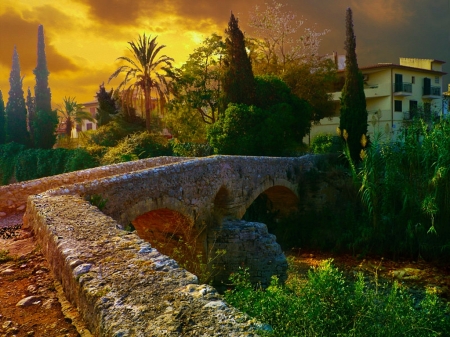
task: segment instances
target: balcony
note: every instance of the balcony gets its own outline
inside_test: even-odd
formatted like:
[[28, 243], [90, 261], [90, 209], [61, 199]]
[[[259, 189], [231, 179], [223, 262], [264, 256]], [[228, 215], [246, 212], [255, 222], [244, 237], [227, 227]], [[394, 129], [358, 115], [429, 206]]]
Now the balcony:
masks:
[[[384, 84], [370, 84], [364, 85], [364, 91], [366, 99], [369, 98], [374, 98], [378, 97], [389, 96], [390, 92], [389, 87], [391, 86], [387, 83], [382, 83]], [[340, 92], [333, 92], [332, 95], [332, 100], [335, 101], [340, 101], [342, 91], [338, 91]]]
[[396, 96], [411, 96], [412, 94], [412, 83], [406, 82], [395, 82], [393, 88], [393, 95]]
[[432, 86], [428, 87], [426, 85], [423, 89], [423, 94], [422, 98], [427, 99], [437, 99], [441, 98], [441, 88], [437, 86]]

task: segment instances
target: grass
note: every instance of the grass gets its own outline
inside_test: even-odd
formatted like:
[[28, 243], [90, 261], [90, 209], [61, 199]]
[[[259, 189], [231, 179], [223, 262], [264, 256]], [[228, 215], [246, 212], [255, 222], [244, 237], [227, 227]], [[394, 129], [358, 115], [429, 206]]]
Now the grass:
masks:
[[8, 250], [0, 249], [0, 264], [3, 263], [13, 260], [13, 257], [10, 255]]
[[445, 336], [450, 330], [450, 307], [437, 296], [435, 288], [426, 289], [423, 299], [416, 300], [397, 282], [392, 283], [380, 282], [376, 275], [368, 282], [361, 272], [357, 274], [355, 280], [349, 282], [333, 264], [331, 260], [326, 260], [313, 270], [309, 271], [307, 280], [303, 279], [297, 274], [291, 274], [285, 285], [281, 285], [275, 277], [270, 286], [265, 291], [250, 284], [248, 272], [244, 270], [230, 277], [235, 287], [224, 294], [229, 303], [262, 322], [271, 325], [273, 332], [262, 332], [271, 336], [339, 336], [344, 337], [359, 336]]

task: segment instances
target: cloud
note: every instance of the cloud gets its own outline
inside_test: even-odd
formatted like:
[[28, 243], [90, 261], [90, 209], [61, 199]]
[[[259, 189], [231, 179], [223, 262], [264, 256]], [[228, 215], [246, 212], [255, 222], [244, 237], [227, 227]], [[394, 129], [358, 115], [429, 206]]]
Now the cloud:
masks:
[[133, 25], [142, 13], [141, 10], [144, 4], [149, 2], [144, 0], [135, 0], [131, 1], [127, 0], [74, 0], [80, 3], [87, 5], [89, 8], [89, 12], [93, 19], [105, 23], [109, 23], [117, 25]]
[[[35, 20], [26, 21], [21, 15], [13, 10], [9, 10], [0, 15], [0, 39], [2, 43], [0, 50], [0, 64], [11, 68], [13, 49], [16, 44], [18, 51], [22, 73], [30, 73], [36, 67], [37, 49], [37, 29], [40, 23]], [[57, 51], [52, 44], [48, 36], [45, 37], [46, 45], [46, 50], [47, 62], [50, 72], [71, 71], [79, 69], [71, 60]], [[44, 31], [45, 34], [45, 26]]]
[[403, 0], [379, 0], [375, 1], [371, 0], [352, 0], [351, 9], [357, 11], [368, 19], [376, 23], [394, 26], [399, 26], [407, 23], [414, 14], [414, 12], [411, 8], [410, 4]]

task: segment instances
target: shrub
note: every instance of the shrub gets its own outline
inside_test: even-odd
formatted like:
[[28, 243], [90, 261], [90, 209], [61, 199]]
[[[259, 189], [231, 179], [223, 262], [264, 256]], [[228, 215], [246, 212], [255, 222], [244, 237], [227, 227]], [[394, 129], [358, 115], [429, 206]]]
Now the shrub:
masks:
[[0, 145], [0, 173], [1, 185], [6, 185], [10, 183], [10, 181], [14, 174], [15, 166], [16, 162], [16, 158], [18, 154], [25, 150], [25, 146], [14, 142], [9, 143]]
[[301, 279], [299, 275], [290, 275], [286, 285], [281, 285], [275, 277], [269, 287], [265, 291], [250, 284], [248, 272], [242, 271], [230, 277], [235, 289], [226, 291], [225, 297], [228, 302], [253, 317], [272, 326], [274, 336], [416, 336], [437, 336], [444, 335], [450, 330], [450, 307], [436, 296], [435, 290], [428, 290], [420, 301], [411, 297], [406, 290], [397, 283], [382, 283], [376, 278], [370, 283], [366, 282], [363, 274], [359, 273], [355, 283], [349, 282], [337, 268], [332, 265], [332, 260], [325, 260], [316, 269], [309, 271], [307, 280]]
[[203, 144], [187, 142], [188, 143], [182, 143], [175, 139], [170, 141], [169, 143], [172, 149], [173, 155], [181, 157], [203, 157], [208, 156], [213, 154], [212, 147], [208, 144]]
[[312, 139], [310, 147], [310, 151], [313, 153], [318, 154], [334, 153], [339, 152], [342, 146], [340, 140], [338, 137], [331, 134], [318, 134]]
[[158, 134], [151, 134], [146, 131], [130, 135], [121, 141], [114, 147], [111, 148], [106, 152], [101, 161], [102, 165], [106, 165], [140, 159], [161, 156], [170, 155], [171, 151], [166, 138]]

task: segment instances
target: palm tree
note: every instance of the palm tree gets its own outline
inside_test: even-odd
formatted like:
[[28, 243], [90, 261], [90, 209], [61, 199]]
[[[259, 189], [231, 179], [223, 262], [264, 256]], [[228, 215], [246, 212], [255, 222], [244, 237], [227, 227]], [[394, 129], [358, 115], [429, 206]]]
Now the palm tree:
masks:
[[66, 136], [70, 138], [72, 129], [74, 125], [81, 125], [83, 120], [96, 121], [89, 112], [83, 110], [84, 106], [79, 104], [75, 101], [75, 97], [71, 98], [72, 97], [64, 97], [63, 101], [63, 105], [58, 108], [58, 110], [61, 114], [63, 123], [65, 123], [65, 132]]
[[[129, 65], [122, 65], [111, 75], [108, 82], [115, 78], [121, 73], [125, 73], [125, 79], [119, 84], [118, 89], [122, 89], [122, 100], [129, 102], [136, 102], [136, 98], [143, 98], [146, 120], [146, 127], [149, 132], [151, 128], [151, 108], [152, 110], [151, 97], [152, 91], [155, 90], [159, 97], [161, 102], [165, 101], [164, 95], [167, 85], [164, 75], [161, 74], [157, 71], [166, 67], [171, 68], [173, 59], [165, 55], [158, 56], [158, 54], [166, 45], [157, 46], [156, 38], [146, 37], [145, 33], [139, 36], [136, 42], [128, 42], [134, 59], [124, 56], [118, 58], [117, 60], [125, 61]], [[131, 80], [132, 84], [128, 85]]]

